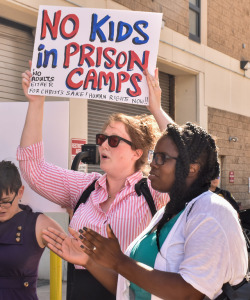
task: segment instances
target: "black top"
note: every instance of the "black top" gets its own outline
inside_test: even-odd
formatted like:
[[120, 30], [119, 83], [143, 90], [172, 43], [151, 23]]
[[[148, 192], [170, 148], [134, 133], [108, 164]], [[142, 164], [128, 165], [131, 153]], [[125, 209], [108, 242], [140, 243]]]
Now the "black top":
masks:
[[217, 187], [216, 188], [214, 192], [215, 193], [227, 200], [234, 208], [238, 213], [240, 211], [239, 206], [230, 192], [226, 190], [221, 189]]
[[8, 299], [15, 300], [37, 300], [36, 287], [38, 272], [38, 267], [40, 259], [44, 249], [40, 247], [37, 241], [35, 229], [37, 218], [40, 213], [33, 213], [30, 207], [25, 205], [20, 205], [21, 211], [15, 215], [10, 220], [0, 223], [0, 300], [4, 300]]

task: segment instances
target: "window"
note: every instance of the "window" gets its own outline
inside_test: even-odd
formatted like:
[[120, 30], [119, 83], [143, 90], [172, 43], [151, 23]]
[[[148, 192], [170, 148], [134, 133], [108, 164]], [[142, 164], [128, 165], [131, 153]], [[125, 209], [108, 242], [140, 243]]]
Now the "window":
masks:
[[200, 43], [200, 0], [189, 0], [189, 38], [195, 41]]

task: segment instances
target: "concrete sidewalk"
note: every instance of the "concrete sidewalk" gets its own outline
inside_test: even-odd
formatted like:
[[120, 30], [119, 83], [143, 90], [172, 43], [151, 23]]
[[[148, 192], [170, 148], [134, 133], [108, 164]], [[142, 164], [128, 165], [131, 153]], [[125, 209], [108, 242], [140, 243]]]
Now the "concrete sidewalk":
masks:
[[[39, 279], [38, 282], [37, 287], [37, 291], [38, 299], [41, 300], [50, 300], [50, 287], [49, 280], [43, 280]], [[63, 282], [62, 285], [62, 300], [66, 300], [66, 282]], [[51, 300], [53, 300], [52, 298]]]

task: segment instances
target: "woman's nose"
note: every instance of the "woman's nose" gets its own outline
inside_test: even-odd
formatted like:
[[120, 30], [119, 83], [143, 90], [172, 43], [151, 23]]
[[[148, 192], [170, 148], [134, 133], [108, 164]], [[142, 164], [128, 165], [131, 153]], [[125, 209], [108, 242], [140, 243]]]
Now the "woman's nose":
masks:
[[102, 148], [107, 149], [108, 145], [109, 147], [108, 143], [108, 139], [106, 139], [102, 144], [100, 147], [104, 147]]
[[153, 168], [157, 168], [160, 166], [155, 163], [155, 159], [153, 159], [150, 164], [151, 169]]

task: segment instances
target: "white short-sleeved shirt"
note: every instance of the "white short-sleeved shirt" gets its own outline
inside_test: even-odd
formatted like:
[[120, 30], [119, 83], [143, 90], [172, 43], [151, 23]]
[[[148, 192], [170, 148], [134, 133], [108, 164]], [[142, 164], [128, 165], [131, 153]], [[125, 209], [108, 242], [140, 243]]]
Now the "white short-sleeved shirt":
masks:
[[[163, 271], [179, 273], [183, 279], [209, 298], [214, 299], [222, 292], [221, 288], [224, 283], [229, 282], [232, 286], [241, 282], [247, 271], [247, 254], [246, 243], [238, 219], [237, 213], [227, 201], [221, 197], [209, 191], [202, 194], [190, 202], [182, 214], [178, 219], [166, 239], [161, 249], [162, 257], [158, 252], [154, 268]], [[123, 300], [128, 299], [129, 282], [120, 275], [118, 279], [117, 296], [117, 300]], [[126, 254], [128, 255], [138, 239], [155, 226], [161, 218], [164, 212], [164, 208], [162, 208], [153, 219], [148, 227], [127, 249]], [[160, 299], [152, 294], [151, 299]]]

